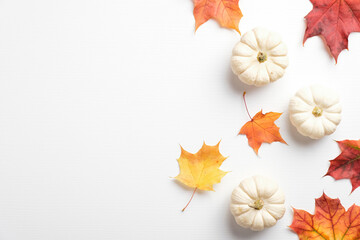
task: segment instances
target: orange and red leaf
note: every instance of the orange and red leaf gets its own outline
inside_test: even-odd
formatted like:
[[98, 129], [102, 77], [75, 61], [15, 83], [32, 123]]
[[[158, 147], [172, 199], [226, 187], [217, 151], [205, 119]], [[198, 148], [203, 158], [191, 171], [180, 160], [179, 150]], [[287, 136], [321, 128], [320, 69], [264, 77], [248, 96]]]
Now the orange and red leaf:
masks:
[[359, 239], [360, 235], [360, 207], [355, 205], [351, 206], [346, 212], [339, 199], [334, 199], [330, 198], [324, 193], [321, 197], [315, 200], [315, 214], [313, 215], [303, 210], [294, 209], [294, 214], [293, 221], [290, 227], [299, 237], [300, 240], [316, 239], [327, 240], [352, 240]]
[[243, 16], [238, 4], [239, 0], [194, 0], [194, 9], [193, 13], [195, 18], [196, 30], [204, 23], [210, 19], [214, 19], [223, 27], [233, 29], [240, 33], [238, 26], [240, 20]]

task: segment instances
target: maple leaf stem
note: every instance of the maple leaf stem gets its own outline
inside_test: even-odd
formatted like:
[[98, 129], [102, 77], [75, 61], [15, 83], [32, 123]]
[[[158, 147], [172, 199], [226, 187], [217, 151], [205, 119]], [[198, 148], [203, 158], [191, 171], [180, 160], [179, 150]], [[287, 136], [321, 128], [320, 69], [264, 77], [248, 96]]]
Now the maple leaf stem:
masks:
[[197, 191], [197, 187], [196, 187], [193, 192], [191, 197], [189, 201], [186, 205], [182, 210], [183, 213], [188, 206], [192, 200], [194, 196], [196, 191]]
[[246, 110], [248, 115], [251, 120], [253, 120], [253, 119], [250, 114], [248, 110], [248, 109], [245, 97], [246, 93], [245, 91], [243, 94], [243, 97], [245, 105]]

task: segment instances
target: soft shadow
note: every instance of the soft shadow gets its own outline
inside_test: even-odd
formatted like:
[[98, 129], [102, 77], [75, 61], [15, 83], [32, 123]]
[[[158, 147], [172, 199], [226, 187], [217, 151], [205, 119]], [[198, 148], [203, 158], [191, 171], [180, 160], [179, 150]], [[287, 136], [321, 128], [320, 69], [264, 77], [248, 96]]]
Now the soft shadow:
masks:
[[249, 93], [257, 89], [257, 87], [248, 85], [242, 82], [232, 71], [230, 67], [229, 66], [227, 73], [227, 78], [230, 86], [233, 90], [242, 95], [245, 90], [248, 94]]
[[292, 140], [296, 142], [296, 143], [304, 146], [312, 144], [314, 144], [317, 140], [312, 139], [308, 137], [306, 137], [300, 134], [297, 130], [292, 124], [289, 118], [289, 115], [287, 111], [285, 115], [284, 113], [284, 118], [286, 118], [287, 119], [285, 127], [285, 131], [288, 132]]
[[240, 227], [236, 222], [229, 209], [228, 214], [228, 225], [230, 228], [231, 233], [235, 236], [241, 239], [265, 239], [260, 236], [263, 236], [266, 232], [266, 228], [264, 231], [258, 232], [253, 231], [249, 229], [247, 229]]
[[231, 67], [229, 67], [227, 73], [227, 79], [232, 90], [233, 90], [239, 94], [243, 95], [243, 92], [251, 93], [252, 92], [258, 92], [269, 91], [269, 88], [274, 87], [274, 86], [276, 83], [269, 84], [261, 87], [257, 87], [252, 85], [248, 85], [244, 83], [232, 72]]

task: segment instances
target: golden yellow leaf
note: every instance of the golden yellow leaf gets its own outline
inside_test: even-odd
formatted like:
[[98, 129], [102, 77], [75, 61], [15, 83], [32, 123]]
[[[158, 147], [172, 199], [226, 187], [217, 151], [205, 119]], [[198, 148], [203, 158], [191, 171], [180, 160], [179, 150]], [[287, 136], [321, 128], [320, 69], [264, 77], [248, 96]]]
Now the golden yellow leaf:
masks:
[[219, 150], [220, 141], [217, 145], [213, 146], [209, 146], [204, 143], [201, 149], [197, 153], [193, 154], [188, 152], [181, 147], [181, 154], [178, 160], [180, 171], [179, 175], [174, 178], [189, 187], [194, 188], [193, 194], [189, 202], [183, 210], [183, 212], [192, 199], [197, 189], [209, 191], [214, 191], [213, 184], [219, 183], [221, 180], [227, 173], [219, 169], [226, 157], [222, 156]]

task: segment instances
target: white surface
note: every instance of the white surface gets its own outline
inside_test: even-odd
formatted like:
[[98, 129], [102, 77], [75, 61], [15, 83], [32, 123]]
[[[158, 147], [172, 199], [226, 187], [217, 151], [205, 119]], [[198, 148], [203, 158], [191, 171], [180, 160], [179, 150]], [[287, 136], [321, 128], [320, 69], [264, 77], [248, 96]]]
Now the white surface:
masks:
[[[313, 212], [315, 199], [325, 191], [330, 197], [339, 197], [346, 208], [355, 203], [359, 204], [360, 188], [350, 195], [351, 186], [348, 180], [334, 182], [330, 177], [322, 178], [329, 165], [328, 160], [335, 158], [339, 152], [337, 145], [333, 140], [358, 139], [360, 116], [357, 106], [360, 100], [358, 59], [360, 55], [359, 34], [350, 35], [350, 51], [343, 51], [336, 66], [326, 51], [320, 38], [310, 38], [303, 48], [302, 41], [305, 28], [304, 17], [312, 8], [310, 1], [268, 0], [239, 0], [244, 16], [239, 26], [243, 33], [257, 26], [263, 26], [280, 33], [289, 47], [290, 65], [284, 78], [264, 88], [248, 87], [238, 81], [231, 71], [229, 62], [232, 48], [239, 39], [237, 32], [220, 28], [213, 20], [205, 24], [194, 34], [193, 4], [191, 0], [139, 0], [135, 1], [113, 0], [0, 0], [0, 240], [48, 240], [189, 239], [195, 240], [242, 239], [299, 239], [288, 228], [292, 219], [291, 206]], [[284, 218], [272, 229], [259, 233], [243, 230], [235, 225], [228, 207], [231, 190], [244, 178], [254, 174], [265, 174], [276, 179], [287, 196], [287, 211]], [[338, 90], [343, 104], [343, 120], [335, 134], [315, 142], [299, 135], [289, 123], [287, 109], [289, 99], [299, 88], [314, 83], [326, 84]], [[180, 212], [190, 197], [192, 191], [181, 186], [168, 177], [178, 175], [178, 166], [176, 160], [180, 153], [179, 144], [192, 153], [200, 148], [204, 139], [209, 144], [215, 144], [221, 139], [221, 153], [230, 156], [221, 168], [230, 172], [215, 188], [216, 192], [199, 192], [185, 213]], [[246, 136], [236, 136], [241, 126], [248, 120], [241, 95], [245, 89], [248, 93], [247, 98], [250, 111], [254, 115], [258, 110], [285, 112], [277, 122], [282, 135], [289, 145], [277, 143], [261, 146], [258, 158], [247, 144]]]

